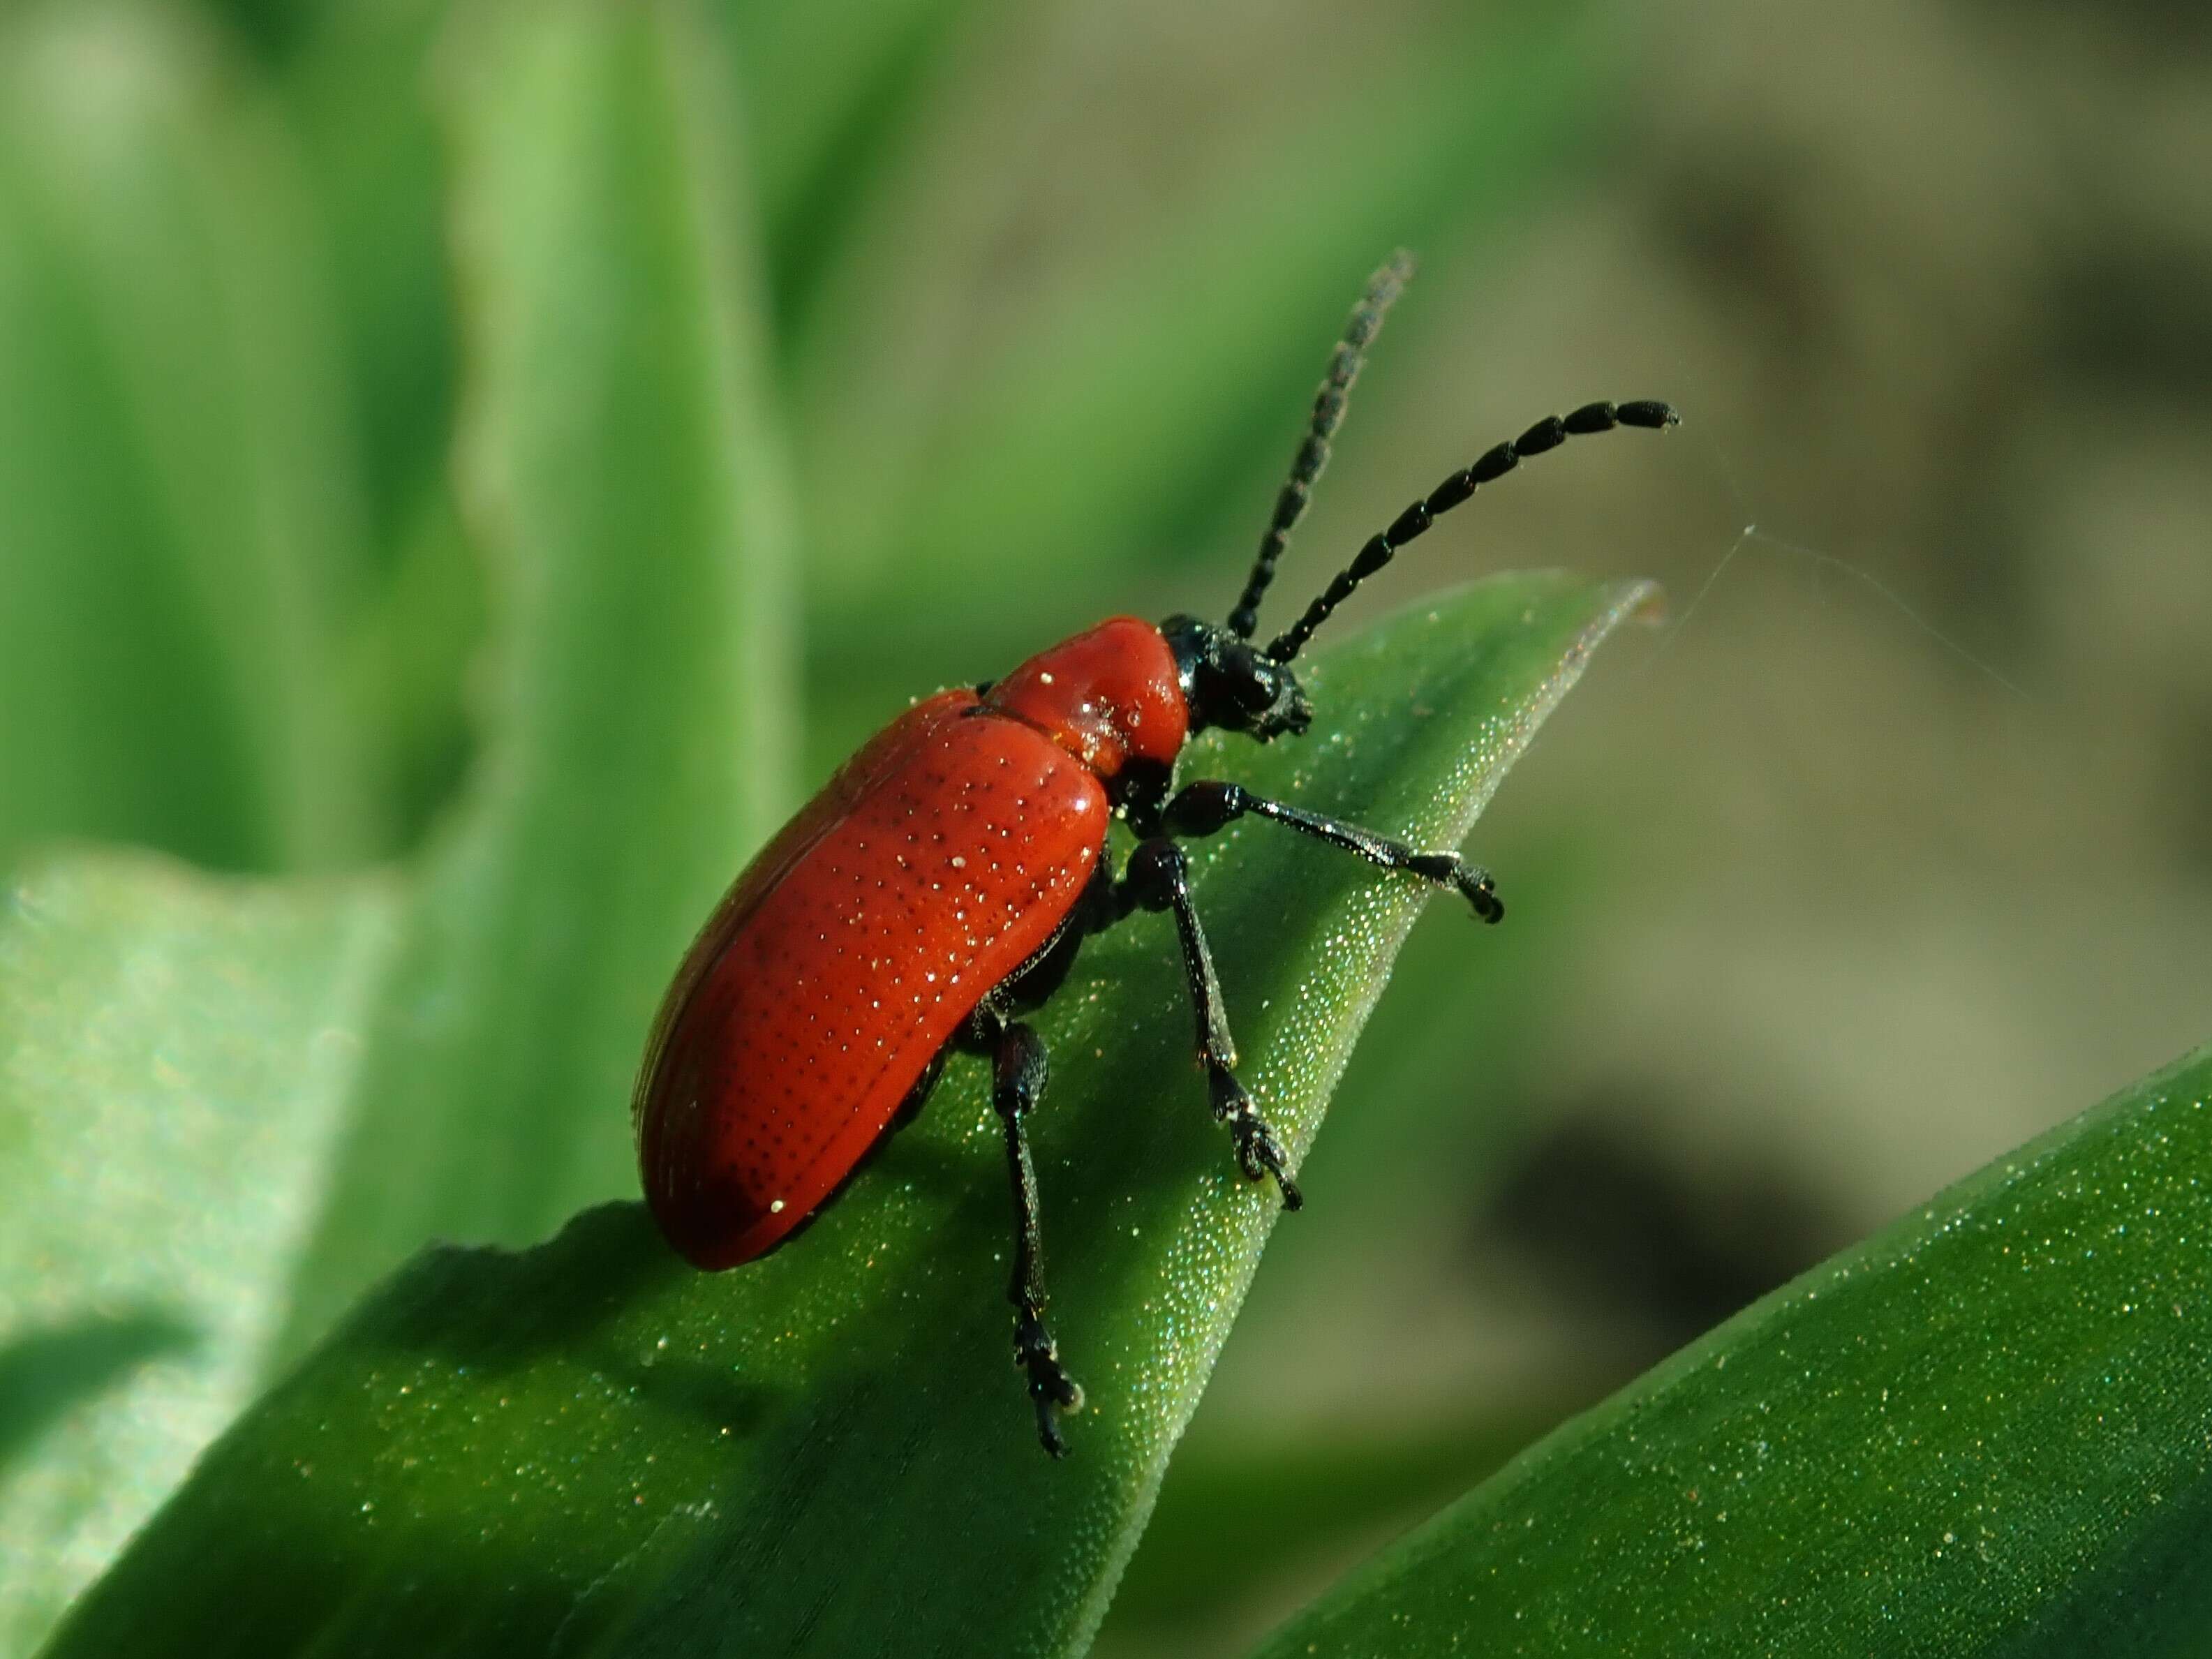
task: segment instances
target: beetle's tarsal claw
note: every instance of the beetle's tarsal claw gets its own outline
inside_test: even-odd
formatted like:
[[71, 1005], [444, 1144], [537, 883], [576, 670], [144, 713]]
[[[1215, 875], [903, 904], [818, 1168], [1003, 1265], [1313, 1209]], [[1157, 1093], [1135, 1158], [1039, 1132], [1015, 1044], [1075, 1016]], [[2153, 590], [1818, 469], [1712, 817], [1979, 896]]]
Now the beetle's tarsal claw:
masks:
[[1085, 1402], [1083, 1389], [1060, 1364], [1056, 1346], [1038, 1311], [1026, 1309], [1017, 1314], [1014, 1363], [1026, 1371], [1042, 1447], [1055, 1459], [1066, 1456], [1069, 1449], [1057, 1422], [1061, 1414], [1079, 1412]]
[[1303, 1206], [1303, 1194], [1285, 1170], [1285, 1155], [1273, 1130], [1263, 1119], [1254, 1114], [1232, 1121], [1232, 1130], [1237, 1133], [1237, 1158], [1247, 1179], [1256, 1181], [1272, 1177], [1276, 1183], [1285, 1211], [1297, 1211]]
[[1247, 1179], [1257, 1182], [1272, 1176], [1279, 1188], [1285, 1209], [1297, 1210], [1302, 1206], [1303, 1196], [1285, 1170], [1285, 1155], [1275, 1131], [1257, 1109], [1249, 1094], [1225, 1067], [1212, 1067], [1208, 1072], [1213, 1115], [1230, 1128], [1239, 1167]]
[[1494, 878], [1489, 872], [1480, 867], [1461, 864], [1455, 872], [1455, 884], [1471, 903], [1478, 918], [1486, 923], [1495, 924], [1503, 919], [1504, 908], [1496, 891]]

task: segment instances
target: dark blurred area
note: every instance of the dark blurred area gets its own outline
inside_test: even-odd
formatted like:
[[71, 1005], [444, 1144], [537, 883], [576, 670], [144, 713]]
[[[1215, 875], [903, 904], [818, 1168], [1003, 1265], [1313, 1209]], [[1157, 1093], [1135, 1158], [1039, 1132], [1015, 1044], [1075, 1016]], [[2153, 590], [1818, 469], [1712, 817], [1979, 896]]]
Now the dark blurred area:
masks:
[[[2207, 1035], [2212, 898], [2212, 21], [2182, 4], [1437, 4], [1012, 5], [906, 0], [823, 9], [729, 2], [724, 14], [801, 532], [803, 792], [913, 692], [986, 677], [1104, 612], [1226, 609], [1343, 314], [1370, 267], [1402, 242], [1424, 267], [1374, 354], [1275, 600], [1307, 594], [1418, 491], [1540, 416], [1594, 398], [1667, 398], [1686, 417], [1669, 442], [1585, 446], [1486, 495], [1346, 609], [1370, 617], [1489, 569], [1553, 564], [1661, 580], [1669, 621], [1610, 647], [1503, 790], [1473, 842], [1512, 908], [1495, 933], [1437, 908], [1419, 927], [1303, 1176], [1310, 1207], [1282, 1229], [1107, 1627], [1105, 1653], [1223, 1652], [1560, 1419], [1798, 1271]], [[0, 851], [61, 838], [143, 842], [222, 870], [313, 872], [408, 858], [434, 834], [478, 750], [477, 676], [495, 621], [452, 477], [469, 362], [452, 294], [436, 95], [447, 7], [237, 4], [7, 8], [0, 39]], [[1233, 1581], [1190, 1568], [1224, 1534], [1253, 1543]]]
[[1643, 1331], [1651, 1361], [1662, 1357], [1852, 1241], [1852, 1232], [1828, 1210], [1823, 1194], [1787, 1173], [1760, 1167], [1674, 1169], [1673, 1149], [1601, 1113], [1608, 1106], [1635, 1108], [1645, 1103], [1644, 1091], [1631, 1088], [1616, 1101], [1587, 1105], [1541, 1137], [1506, 1177], [1470, 1232], [1468, 1249], [1522, 1266], [1548, 1299], [1583, 1309], [1627, 1332]]

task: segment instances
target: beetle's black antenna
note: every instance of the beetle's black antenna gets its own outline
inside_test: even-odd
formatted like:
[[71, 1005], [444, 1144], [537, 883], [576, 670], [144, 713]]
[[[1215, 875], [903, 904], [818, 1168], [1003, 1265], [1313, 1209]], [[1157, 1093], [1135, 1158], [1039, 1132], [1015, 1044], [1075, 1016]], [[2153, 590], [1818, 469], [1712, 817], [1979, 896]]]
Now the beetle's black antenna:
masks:
[[1238, 638], [1249, 639], [1256, 625], [1259, 605], [1291, 532], [1306, 508], [1311, 489], [1329, 459], [1331, 440], [1345, 413], [1349, 391], [1359, 373], [1365, 350], [1381, 328], [1386, 313], [1414, 273], [1415, 263], [1413, 254], [1401, 248], [1371, 278], [1352, 312], [1316, 397], [1308, 432], [1295, 457], [1290, 476], [1283, 486], [1241, 597], [1228, 617], [1227, 629]]
[[1468, 467], [1450, 476], [1431, 494], [1406, 508], [1387, 529], [1371, 538], [1352, 562], [1310, 605], [1296, 624], [1269, 643], [1265, 655], [1279, 665], [1291, 661], [1329, 616], [1367, 578], [1384, 568], [1401, 547], [1426, 532], [1435, 519], [1468, 500], [1478, 488], [1510, 472], [1523, 459], [1556, 448], [1570, 436], [1601, 433], [1622, 426], [1660, 430], [1678, 423], [1679, 415], [1664, 402], [1644, 400], [1619, 404], [1596, 402], [1538, 422], [1516, 439], [1497, 445]]

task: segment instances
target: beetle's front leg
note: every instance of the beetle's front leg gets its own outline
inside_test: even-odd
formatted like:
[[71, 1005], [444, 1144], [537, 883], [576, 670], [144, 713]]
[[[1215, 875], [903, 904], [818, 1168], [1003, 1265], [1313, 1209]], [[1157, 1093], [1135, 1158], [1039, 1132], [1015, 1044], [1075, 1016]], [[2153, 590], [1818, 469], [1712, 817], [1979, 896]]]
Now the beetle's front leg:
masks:
[[1237, 1057], [1215, 969], [1188, 890], [1187, 858], [1176, 842], [1164, 836], [1144, 842], [1132, 853], [1117, 890], [1136, 906], [1152, 911], [1171, 910], [1175, 916], [1195, 1022], [1198, 1059], [1206, 1073], [1213, 1114], [1234, 1136], [1239, 1164], [1249, 1179], [1274, 1178], [1286, 1210], [1301, 1208], [1302, 1194], [1285, 1168], [1285, 1156], [1278, 1136], [1232, 1072]]
[[1495, 924], [1504, 913], [1490, 872], [1448, 852], [1424, 852], [1356, 825], [1253, 794], [1237, 784], [1218, 781], [1198, 781], [1180, 789], [1163, 811], [1163, 822], [1170, 833], [1200, 838], [1210, 835], [1246, 814], [1267, 819], [1348, 852], [1382, 868], [1405, 871], [1462, 893], [1482, 921]]

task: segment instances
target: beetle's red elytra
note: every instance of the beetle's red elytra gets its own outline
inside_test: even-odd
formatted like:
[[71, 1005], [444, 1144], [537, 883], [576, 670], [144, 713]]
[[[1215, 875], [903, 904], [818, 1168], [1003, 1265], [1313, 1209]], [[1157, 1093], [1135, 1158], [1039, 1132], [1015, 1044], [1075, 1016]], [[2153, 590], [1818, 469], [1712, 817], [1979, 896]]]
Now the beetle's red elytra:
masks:
[[[1591, 403], [1495, 447], [1403, 512], [1264, 650], [1251, 644], [1261, 599], [1320, 472], [1367, 346], [1412, 270], [1401, 252], [1370, 280], [1337, 347], [1244, 590], [1226, 623], [1113, 617], [1028, 659], [997, 683], [939, 692], [908, 709], [852, 757], [738, 877], [684, 958], [653, 1025], [632, 1107], [648, 1207], [674, 1248], [702, 1269], [733, 1267], [769, 1251], [817, 1212], [894, 1127], [921, 1107], [951, 1051], [975, 1051], [990, 1060], [1014, 1207], [1014, 1355], [1026, 1373], [1041, 1443], [1055, 1456], [1067, 1449], [1058, 1419], [1083, 1403], [1046, 1323], [1039, 1195], [1024, 1121], [1042, 1096], [1048, 1069], [1043, 1042], [1021, 1018], [1063, 981], [1084, 939], [1140, 909], [1174, 915], [1211, 1105], [1247, 1178], [1273, 1178], [1288, 1209], [1302, 1203], [1275, 1132], [1237, 1078], [1224, 1007], [1176, 838], [1206, 836], [1246, 815], [1276, 823], [1377, 865], [1458, 890], [1487, 922], [1503, 916], [1491, 875], [1449, 852], [1428, 852], [1216, 780], [1175, 784], [1175, 765], [1192, 733], [1217, 726], [1265, 742], [1306, 731], [1311, 710], [1290, 665], [1340, 603], [1441, 514], [1529, 457], [1581, 434], [1674, 425], [1674, 411], [1658, 402]], [[1141, 838], [1118, 875], [1111, 869], [1106, 833], [1118, 816]]]

